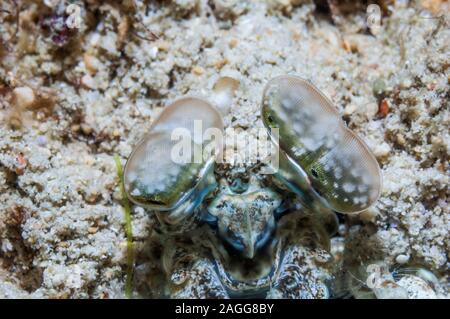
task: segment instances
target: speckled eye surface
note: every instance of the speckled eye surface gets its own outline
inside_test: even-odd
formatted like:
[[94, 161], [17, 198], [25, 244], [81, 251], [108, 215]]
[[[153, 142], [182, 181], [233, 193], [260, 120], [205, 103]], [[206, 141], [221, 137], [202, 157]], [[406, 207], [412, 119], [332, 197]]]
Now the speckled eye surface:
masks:
[[381, 186], [381, 175], [378, 163], [365, 143], [349, 129], [345, 125], [331, 101], [320, 92], [314, 85], [296, 76], [285, 75], [272, 79], [267, 85], [263, 93], [262, 110], [262, 116], [264, 124], [267, 128], [279, 128], [279, 145], [282, 151], [303, 169], [308, 177], [313, 190], [326, 202], [331, 209], [343, 213], [350, 213], [362, 211], [372, 205], [379, 197]]
[[[223, 124], [221, 116], [215, 108], [202, 99], [187, 97], [176, 101], [165, 109], [155, 121], [149, 131], [137, 145], [131, 154], [127, 162], [124, 173], [125, 189], [130, 200], [139, 205], [162, 211], [173, 210], [188, 200], [199, 201], [208, 193], [215, 182], [212, 172], [214, 157], [203, 158], [199, 161], [194, 161], [192, 157], [188, 160], [182, 162], [174, 160], [173, 153], [179, 140], [173, 138], [172, 133], [177, 129], [182, 129], [187, 132], [192, 155], [199, 150], [202, 155], [202, 148], [206, 145], [203, 139], [205, 130], [212, 128], [223, 131]], [[194, 124], [197, 128], [194, 133]]]

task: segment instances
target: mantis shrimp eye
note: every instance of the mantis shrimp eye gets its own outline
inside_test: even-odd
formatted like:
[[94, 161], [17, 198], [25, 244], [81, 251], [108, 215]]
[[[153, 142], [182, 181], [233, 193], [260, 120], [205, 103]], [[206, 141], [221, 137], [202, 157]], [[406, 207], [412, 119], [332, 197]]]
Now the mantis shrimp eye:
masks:
[[352, 213], [364, 210], [371, 206], [379, 197], [381, 186], [381, 175], [379, 166], [375, 158], [365, 143], [349, 129], [345, 125], [331, 101], [312, 84], [296, 76], [285, 75], [274, 78], [269, 82], [264, 90], [262, 104], [262, 116], [264, 124], [271, 134], [270, 128], [277, 127], [278, 131], [280, 151], [284, 152], [289, 161], [288, 166], [299, 165], [293, 171], [301, 171], [295, 179], [307, 179], [301, 185], [310, 185], [310, 190], [320, 198], [321, 202], [326, 204], [329, 208], [342, 213]]
[[[124, 172], [124, 179], [125, 189], [130, 200], [136, 204], [152, 209], [163, 211], [170, 211], [189, 201], [198, 204], [216, 185], [212, 167], [216, 156], [220, 154], [221, 146], [221, 140], [216, 138], [209, 144], [207, 140], [212, 136], [220, 138], [223, 127], [222, 117], [219, 112], [207, 102], [197, 98], [187, 97], [177, 100], [166, 108], [155, 121], [148, 132], [137, 145], [129, 157]], [[205, 147], [213, 147], [213, 152], [205, 153]]]

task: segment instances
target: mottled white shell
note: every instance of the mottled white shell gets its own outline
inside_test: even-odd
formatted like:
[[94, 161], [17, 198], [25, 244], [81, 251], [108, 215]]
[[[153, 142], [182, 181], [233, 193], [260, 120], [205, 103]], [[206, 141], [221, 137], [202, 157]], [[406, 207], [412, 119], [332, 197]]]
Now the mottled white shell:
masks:
[[[183, 128], [191, 133], [192, 143], [192, 149], [204, 147], [204, 132], [211, 127], [223, 131], [222, 117], [219, 112], [207, 102], [201, 99], [192, 97], [186, 97], [176, 101], [167, 107], [154, 122], [149, 131], [137, 145], [131, 154], [127, 162], [124, 173], [124, 179], [125, 189], [130, 200], [139, 205], [158, 210], [172, 210], [188, 199], [191, 194], [195, 193], [196, 188], [214, 162], [214, 158], [210, 158], [204, 161], [197, 163], [188, 162], [182, 163], [174, 161], [172, 155], [173, 146], [180, 141], [171, 139], [175, 129]], [[217, 145], [217, 150], [221, 150], [221, 145]], [[219, 144], [222, 141], [213, 141]], [[194, 131], [194, 125], [198, 131]]]

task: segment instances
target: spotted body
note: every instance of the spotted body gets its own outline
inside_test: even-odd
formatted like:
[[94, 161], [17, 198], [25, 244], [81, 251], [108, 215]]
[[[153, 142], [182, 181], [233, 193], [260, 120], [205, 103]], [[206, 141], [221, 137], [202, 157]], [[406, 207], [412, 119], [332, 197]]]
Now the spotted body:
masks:
[[156, 219], [153, 235], [158, 240], [151, 247], [160, 247], [154, 259], [161, 260], [160, 268], [164, 275], [160, 281], [152, 274], [153, 282], [162, 284], [156, 288], [148, 289], [159, 297], [188, 298], [264, 297], [275, 298], [327, 298], [333, 295], [328, 286], [333, 279], [333, 258], [330, 253], [330, 238], [337, 230], [338, 221], [333, 210], [346, 213], [360, 211], [370, 206], [377, 198], [381, 184], [378, 165], [364, 143], [345, 127], [328, 100], [310, 84], [296, 77], [286, 76], [272, 79], [265, 89], [261, 108], [263, 121], [270, 135], [273, 127], [279, 128], [279, 168], [273, 175], [265, 176], [257, 172], [247, 173], [247, 183], [233, 181], [231, 186], [222, 179], [218, 184], [214, 167], [221, 166], [214, 161], [220, 152], [220, 140], [215, 145], [219, 150], [197, 162], [176, 163], [172, 160], [174, 144], [171, 132], [180, 127], [194, 134], [197, 120], [202, 122], [201, 137], [189, 135], [194, 149], [205, 145], [203, 137], [208, 129], [223, 131], [223, 123], [220, 113], [207, 101], [196, 98], [183, 98], [168, 106], [153, 123], [149, 131], [129, 157], [125, 170], [125, 188], [131, 201], [150, 210], [152, 217]]

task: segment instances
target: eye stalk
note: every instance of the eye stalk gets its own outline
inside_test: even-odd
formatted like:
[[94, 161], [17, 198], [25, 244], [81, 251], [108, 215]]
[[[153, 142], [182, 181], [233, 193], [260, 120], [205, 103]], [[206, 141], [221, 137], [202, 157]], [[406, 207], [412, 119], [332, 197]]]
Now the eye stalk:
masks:
[[[288, 173], [282, 173], [278, 174], [291, 189], [297, 189], [296, 193], [301, 194], [312, 190], [321, 197], [326, 206], [340, 213], [354, 213], [362, 211], [373, 205], [380, 195], [382, 181], [380, 168], [374, 156], [366, 144], [357, 135], [347, 128], [333, 104], [322, 92], [309, 82], [296, 76], [284, 75], [272, 79], [266, 86], [263, 93], [262, 108], [262, 117], [270, 135], [270, 127], [275, 126], [279, 128], [278, 133], [280, 154], [284, 152], [285, 156], [280, 156], [280, 170], [287, 169]], [[275, 122], [272, 124], [270, 118]]]

